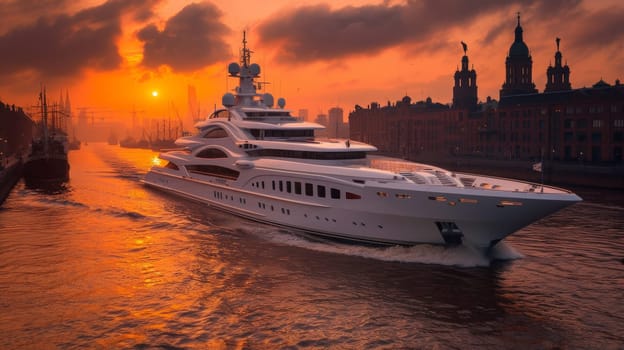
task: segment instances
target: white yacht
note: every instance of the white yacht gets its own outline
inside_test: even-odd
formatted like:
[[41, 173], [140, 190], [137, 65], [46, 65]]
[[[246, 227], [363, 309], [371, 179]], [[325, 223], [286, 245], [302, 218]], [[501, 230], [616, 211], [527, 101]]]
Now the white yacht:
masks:
[[303, 122], [284, 109], [285, 101], [281, 97], [275, 108], [273, 95], [257, 93], [256, 79], [260, 76], [260, 65], [250, 63], [250, 52], [244, 38], [240, 64], [232, 62], [228, 68], [230, 76], [240, 79], [234, 94], [226, 93], [223, 97], [224, 109], [217, 110], [207, 119], [196, 124], [199, 133], [176, 140], [177, 149], [159, 154], [160, 164], [152, 166], [143, 180], [145, 184], [183, 196], [255, 221], [276, 225], [294, 231], [330, 238], [370, 244], [393, 245], [435, 244], [446, 245], [465, 244], [486, 252], [501, 240], [519, 229], [580, 200], [574, 193], [558, 188], [514, 180], [450, 172], [434, 166], [369, 155], [376, 147], [351, 140], [322, 140], [314, 137], [314, 132], [325, 127], [315, 123]]

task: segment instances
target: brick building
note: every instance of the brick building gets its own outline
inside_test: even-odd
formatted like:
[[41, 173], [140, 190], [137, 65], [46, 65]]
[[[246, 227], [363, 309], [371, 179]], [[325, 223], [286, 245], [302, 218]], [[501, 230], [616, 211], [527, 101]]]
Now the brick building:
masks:
[[17, 157], [22, 154], [25, 153], [32, 139], [35, 125], [33, 121], [21, 108], [14, 105], [10, 105], [0, 101], [0, 163], [8, 157], [13, 156]]
[[532, 58], [522, 36], [523, 31], [519, 15], [514, 38], [505, 63], [506, 78], [501, 88], [499, 102], [488, 98], [486, 102], [477, 103], [477, 75], [474, 69], [470, 69], [466, 43], [462, 43], [465, 55], [461, 58], [461, 69], [454, 73], [453, 102], [451, 106], [432, 102], [430, 98], [415, 103], [407, 96], [399, 101], [382, 106], [375, 102], [364, 108], [357, 104], [349, 116], [350, 135], [352, 139], [374, 144], [382, 152], [406, 158], [463, 156], [480, 157], [489, 159], [548, 160], [617, 164], [621, 163], [624, 144], [624, 86], [617, 80], [613, 86], [601, 80], [591, 87], [573, 89], [570, 80], [570, 68], [562, 63], [559, 37], [556, 41], [555, 64], [546, 69], [547, 82], [543, 93], [538, 92], [532, 79]]

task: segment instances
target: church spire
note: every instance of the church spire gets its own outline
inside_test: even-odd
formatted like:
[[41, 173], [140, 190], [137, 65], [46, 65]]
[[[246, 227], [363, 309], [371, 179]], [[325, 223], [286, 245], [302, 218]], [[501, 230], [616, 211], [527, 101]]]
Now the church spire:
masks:
[[520, 12], [518, 12], [517, 15], [517, 26], [515, 30], [515, 38], [514, 42], [522, 43], [523, 41], [523, 30], [520, 23]]
[[461, 44], [464, 52], [462, 59], [462, 69], [456, 71], [454, 76], [455, 84], [453, 88], [453, 106], [459, 108], [475, 109], [477, 105], [477, 96], [476, 73], [474, 69], [470, 70], [469, 67], [469, 60], [467, 54], [467, 44], [461, 40]]
[[523, 40], [523, 29], [520, 22], [520, 14], [518, 11], [517, 18], [517, 26], [515, 29], [515, 36], [514, 41], [509, 49], [509, 53], [506, 59], [506, 79], [500, 92], [500, 97], [522, 94], [538, 93], [532, 80], [532, 59], [528, 47]]
[[550, 65], [547, 69], [547, 81], [545, 89], [545, 92], [556, 91], [571, 90], [571, 85], [569, 79], [570, 70], [566, 63], [566, 65], [562, 67], [562, 55], [560, 51], [560, 42], [561, 40], [558, 36], [556, 39], [556, 46], [557, 50], [555, 54], [555, 66]]

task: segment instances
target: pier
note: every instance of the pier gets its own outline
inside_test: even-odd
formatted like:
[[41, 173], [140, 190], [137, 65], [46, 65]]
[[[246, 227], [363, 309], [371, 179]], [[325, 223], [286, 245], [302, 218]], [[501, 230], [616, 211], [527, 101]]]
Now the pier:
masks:
[[2, 205], [15, 185], [21, 177], [23, 165], [23, 158], [27, 153], [33, 136], [34, 122], [21, 108], [14, 105], [10, 105], [0, 101], [0, 205]]

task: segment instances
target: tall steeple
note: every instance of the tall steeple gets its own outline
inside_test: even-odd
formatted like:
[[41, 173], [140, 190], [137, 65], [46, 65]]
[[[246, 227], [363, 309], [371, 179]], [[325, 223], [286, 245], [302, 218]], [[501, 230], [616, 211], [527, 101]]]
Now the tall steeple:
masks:
[[517, 22], [517, 26], [515, 29], [515, 39], [510, 48], [509, 53], [506, 59], [506, 79], [500, 91], [500, 97], [522, 94], [538, 93], [532, 80], [532, 59], [527, 46], [523, 40], [523, 30], [520, 24], [520, 13], [518, 13]]
[[455, 84], [453, 88], [453, 106], [457, 108], [463, 108], [474, 109], [477, 105], [477, 96], [476, 73], [474, 69], [469, 70], [469, 61], [467, 55], [467, 44], [462, 41], [461, 43], [463, 48], [464, 54], [462, 58], [462, 69], [456, 71], [454, 76]]
[[569, 80], [570, 69], [569, 69], [568, 65], [562, 66], [562, 55], [559, 49], [560, 45], [560, 38], [556, 38], [556, 42], [557, 50], [555, 54], [555, 66], [550, 65], [547, 69], [547, 81], [545, 89], [545, 92], [571, 90], [571, 84]]

